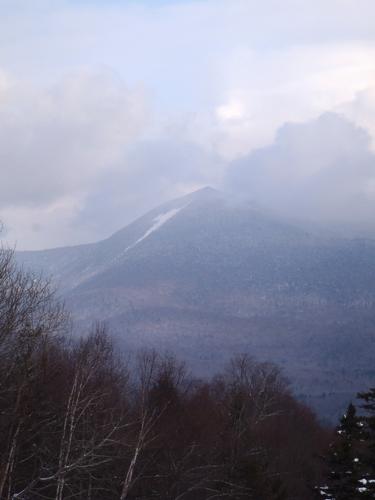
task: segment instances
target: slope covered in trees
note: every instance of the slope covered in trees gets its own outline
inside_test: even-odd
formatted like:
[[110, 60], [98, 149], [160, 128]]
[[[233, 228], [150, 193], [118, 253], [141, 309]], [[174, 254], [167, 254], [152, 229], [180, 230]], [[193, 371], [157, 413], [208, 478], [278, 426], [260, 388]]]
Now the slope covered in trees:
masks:
[[116, 353], [106, 332], [100, 326], [77, 342], [69, 340], [69, 321], [63, 309], [56, 301], [49, 285], [16, 267], [11, 253], [3, 249], [0, 253], [0, 499], [8, 499], [151, 499], [192, 500], [224, 498], [230, 499], [285, 500], [314, 498], [314, 485], [321, 483], [321, 462], [317, 457], [323, 450], [328, 437], [309, 410], [294, 400], [279, 369], [272, 364], [257, 362], [247, 356], [236, 356], [222, 373], [208, 381], [195, 380], [174, 357], [143, 350], [134, 360]]
[[77, 330], [86, 331], [94, 319], [106, 322], [122, 348], [135, 351], [144, 345], [173, 351], [202, 375], [213, 375], [234, 354], [246, 352], [258, 358], [273, 361], [287, 373], [295, 393], [315, 407], [320, 416], [335, 423], [359, 388], [369, 386], [374, 375], [373, 356], [375, 309], [375, 242], [371, 240], [345, 239], [306, 224], [301, 227], [261, 208], [210, 189], [204, 189], [159, 206], [105, 240], [96, 243], [52, 250], [17, 253], [17, 259], [27, 267], [53, 277], [74, 317]]

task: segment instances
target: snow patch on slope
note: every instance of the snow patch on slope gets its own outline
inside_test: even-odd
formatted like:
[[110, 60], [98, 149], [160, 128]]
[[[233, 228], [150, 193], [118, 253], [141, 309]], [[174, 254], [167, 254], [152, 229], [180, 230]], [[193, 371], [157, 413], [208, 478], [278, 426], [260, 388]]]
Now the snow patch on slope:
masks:
[[175, 209], [171, 209], [171, 210], [165, 213], [163, 213], [159, 215], [153, 219], [154, 224], [152, 225], [150, 229], [148, 229], [144, 235], [135, 242], [132, 246], [133, 247], [145, 239], [152, 233], [157, 230], [169, 220], [175, 216], [183, 207], [182, 207]]
[[179, 212], [187, 205], [179, 208], [172, 209], [164, 213], [160, 214], [153, 219], [153, 224], [145, 233], [145, 234], [124, 250], [123, 255], [142, 241], [146, 239], [149, 235], [156, 231]]

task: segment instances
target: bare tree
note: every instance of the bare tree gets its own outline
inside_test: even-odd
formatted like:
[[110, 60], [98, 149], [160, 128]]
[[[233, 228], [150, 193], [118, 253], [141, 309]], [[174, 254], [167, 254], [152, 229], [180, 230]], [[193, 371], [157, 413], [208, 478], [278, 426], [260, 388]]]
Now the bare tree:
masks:
[[28, 397], [38, 369], [38, 354], [48, 343], [50, 336], [55, 335], [66, 321], [66, 316], [63, 308], [54, 298], [54, 292], [49, 283], [40, 277], [27, 273], [16, 266], [13, 250], [0, 247], [0, 354], [1, 358], [0, 375], [0, 400], [2, 408], [2, 417], [0, 427], [1, 441], [0, 474], [0, 499], [4, 496], [6, 485], [9, 493], [12, 489], [12, 478], [20, 436], [30, 416], [28, 412]]

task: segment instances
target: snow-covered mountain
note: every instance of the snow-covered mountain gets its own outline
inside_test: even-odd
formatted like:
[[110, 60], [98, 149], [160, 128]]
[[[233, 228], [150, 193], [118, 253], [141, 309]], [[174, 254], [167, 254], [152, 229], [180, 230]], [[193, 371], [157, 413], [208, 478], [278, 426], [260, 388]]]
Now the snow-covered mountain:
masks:
[[282, 365], [292, 379], [296, 392], [303, 393], [322, 409], [327, 402], [331, 409], [333, 398], [344, 399], [347, 394], [362, 389], [373, 374], [375, 301], [375, 245], [373, 241], [329, 238], [316, 231], [312, 233], [248, 203], [237, 202], [209, 187], [156, 208], [107, 239], [98, 243], [37, 252], [20, 252], [17, 257], [24, 265], [52, 276], [60, 288], [78, 324], [82, 327], [95, 320], [105, 320], [127, 350], [146, 345], [176, 351], [202, 373], [212, 371], [233, 353], [247, 351], [262, 359], [272, 360]]

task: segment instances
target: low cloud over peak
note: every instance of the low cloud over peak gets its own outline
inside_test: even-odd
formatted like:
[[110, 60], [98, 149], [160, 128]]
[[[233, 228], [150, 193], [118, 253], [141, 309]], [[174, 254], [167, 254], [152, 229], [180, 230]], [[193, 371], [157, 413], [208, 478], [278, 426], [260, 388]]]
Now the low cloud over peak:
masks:
[[298, 124], [286, 124], [278, 131], [274, 144], [254, 151], [231, 164], [225, 179], [225, 186], [233, 191], [252, 198], [274, 210], [296, 218], [303, 218], [326, 224], [331, 223], [353, 226], [365, 231], [375, 231], [374, 217], [375, 209], [375, 157], [370, 148], [370, 136], [364, 129], [355, 125], [340, 115], [333, 113], [326, 113], [314, 120]]
[[286, 213], [298, 213], [321, 220], [346, 219], [357, 226], [370, 224], [374, 183], [370, 164], [375, 146], [375, 6], [373, 0], [294, 1], [216, 0], [155, 0], [123, 1], [65, 0], [47, 1], [5, 0], [0, 7], [0, 218], [6, 224], [8, 242], [24, 249], [58, 246], [101, 239], [154, 205], [209, 184], [245, 192]]

